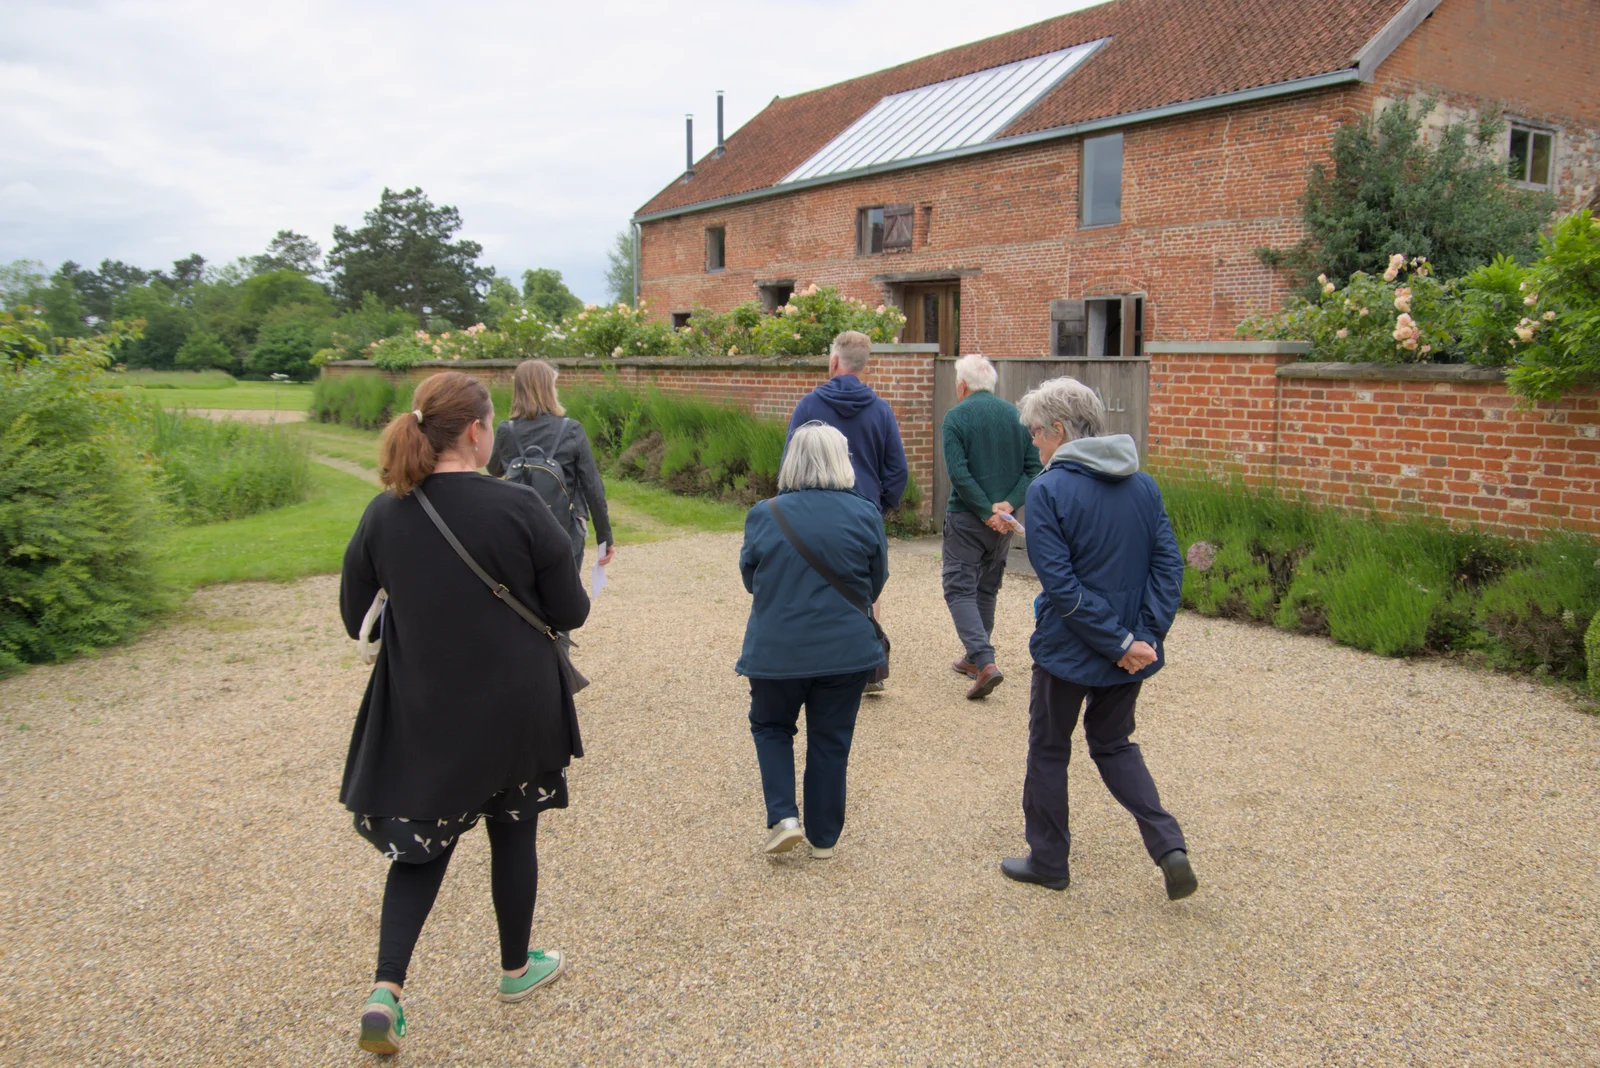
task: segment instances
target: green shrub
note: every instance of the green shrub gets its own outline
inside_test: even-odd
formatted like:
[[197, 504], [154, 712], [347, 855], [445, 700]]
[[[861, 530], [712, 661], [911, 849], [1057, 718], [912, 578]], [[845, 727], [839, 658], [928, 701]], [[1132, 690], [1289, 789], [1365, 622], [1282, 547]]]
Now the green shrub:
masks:
[[1597, 612], [1591, 621], [1585, 637], [1585, 649], [1588, 685], [1591, 693], [1600, 698], [1600, 612]]
[[136, 336], [116, 324], [107, 335], [50, 346], [36, 322], [0, 312], [0, 548], [0, 674], [30, 663], [52, 662], [123, 639], [138, 629], [143, 617], [165, 603], [154, 561], [155, 541], [166, 518], [154, 465], [138, 456], [136, 403], [122, 391], [107, 388], [109, 349]]
[[1474, 616], [1487, 637], [1482, 647], [1496, 667], [1550, 674], [1562, 679], [1583, 680], [1588, 672], [1583, 638], [1600, 604], [1600, 570], [1595, 541], [1572, 535], [1551, 538], [1528, 547], [1520, 562], [1483, 589]]
[[336, 423], [362, 429], [378, 429], [386, 425], [397, 407], [397, 386], [383, 375], [359, 373], [330, 378], [323, 376], [314, 383], [309, 415], [318, 421]]
[[187, 524], [237, 519], [305, 500], [310, 488], [310, 462], [304, 447], [280, 428], [257, 426], [234, 421], [215, 422], [150, 405], [140, 421], [146, 449], [157, 461], [158, 480], [169, 490], [178, 516]]

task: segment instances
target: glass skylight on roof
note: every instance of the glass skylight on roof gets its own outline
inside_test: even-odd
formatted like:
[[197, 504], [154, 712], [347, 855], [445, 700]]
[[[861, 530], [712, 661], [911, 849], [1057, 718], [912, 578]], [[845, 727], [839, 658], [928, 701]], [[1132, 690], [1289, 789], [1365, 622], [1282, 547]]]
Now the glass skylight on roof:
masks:
[[932, 155], [985, 142], [1001, 132], [1087, 58], [1103, 42], [1096, 41], [884, 97], [873, 108], [782, 180], [782, 184], [859, 170], [875, 165]]

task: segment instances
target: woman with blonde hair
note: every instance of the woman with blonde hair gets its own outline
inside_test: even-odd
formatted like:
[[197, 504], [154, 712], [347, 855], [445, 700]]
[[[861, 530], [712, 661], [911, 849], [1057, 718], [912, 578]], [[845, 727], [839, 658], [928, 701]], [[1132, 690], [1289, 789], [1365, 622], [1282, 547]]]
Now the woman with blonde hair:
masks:
[[530, 360], [520, 363], [514, 372], [511, 418], [498, 426], [488, 467], [489, 474], [532, 487], [550, 507], [571, 538], [573, 556], [581, 569], [588, 526], [592, 521], [596, 540], [607, 548], [598, 563], [608, 565], [615, 555], [614, 535], [609, 520], [603, 484], [583, 424], [567, 417], [556, 393], [557, 369], [543, 360]]
[[[499, 1000], [518, 1002], [559, 975], [566, 960], [557, 951], [528, 950], [537, 884], [537, 813], [567, 805], [566, 767], [583, 752], [573, 699], [552, 631], [581, 627], [589, 610], [565, 530], [531, 493], [479, 473], [491, 453], [493, 409], [487, 388], [466, 374], [447, 372], [430, 377], [415, 390], [414, 409], [393, 419], [380, 442], [380, 476], [387, 489], [370, 503], [345, 551], [339, 606], [349, 635], [357, 638], [380, 590], [385, 591], [379, 651], [354, 727], [340, 796], [361, 835], [390, 861], [382, 907], [375, 986], [361, 1016], [359, 1046], [374, 1053], [397, 1053], [406, 1023], [400, 999], [413, 951], [461, 835], [485, 820], [491, 852], [491, 888], [500, 944]], [[474, 566], [501, 586], [492, 592]]]

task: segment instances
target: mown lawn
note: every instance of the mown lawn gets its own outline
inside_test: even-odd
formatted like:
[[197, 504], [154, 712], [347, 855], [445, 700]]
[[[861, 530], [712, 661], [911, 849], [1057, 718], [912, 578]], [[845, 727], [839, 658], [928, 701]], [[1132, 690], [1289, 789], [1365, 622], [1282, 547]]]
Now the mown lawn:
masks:
[[311, 384], [238, 381], [221, 372], [171, 372], [133, 371], [114, 376], [113, 383], [167, 408], [304, 411], [309, 407], [312, 388]]

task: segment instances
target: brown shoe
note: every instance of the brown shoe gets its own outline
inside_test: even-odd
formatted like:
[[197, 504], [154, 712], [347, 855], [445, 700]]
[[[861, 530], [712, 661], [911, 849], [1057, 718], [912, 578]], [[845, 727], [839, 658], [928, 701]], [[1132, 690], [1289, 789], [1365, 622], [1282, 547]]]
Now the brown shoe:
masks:
[[968, 700], [977, 700], [985, 698], [1003, 681], [1004, 676], [995, 664], [987, 665], [975, 676], [975, 680], [967, 695]]
[[976, 679], [979, 673], [977, 666], [965, 659], [958, 659], [952, 663], [952, 669], [957, 673], [963, 674], [969, 678]]

